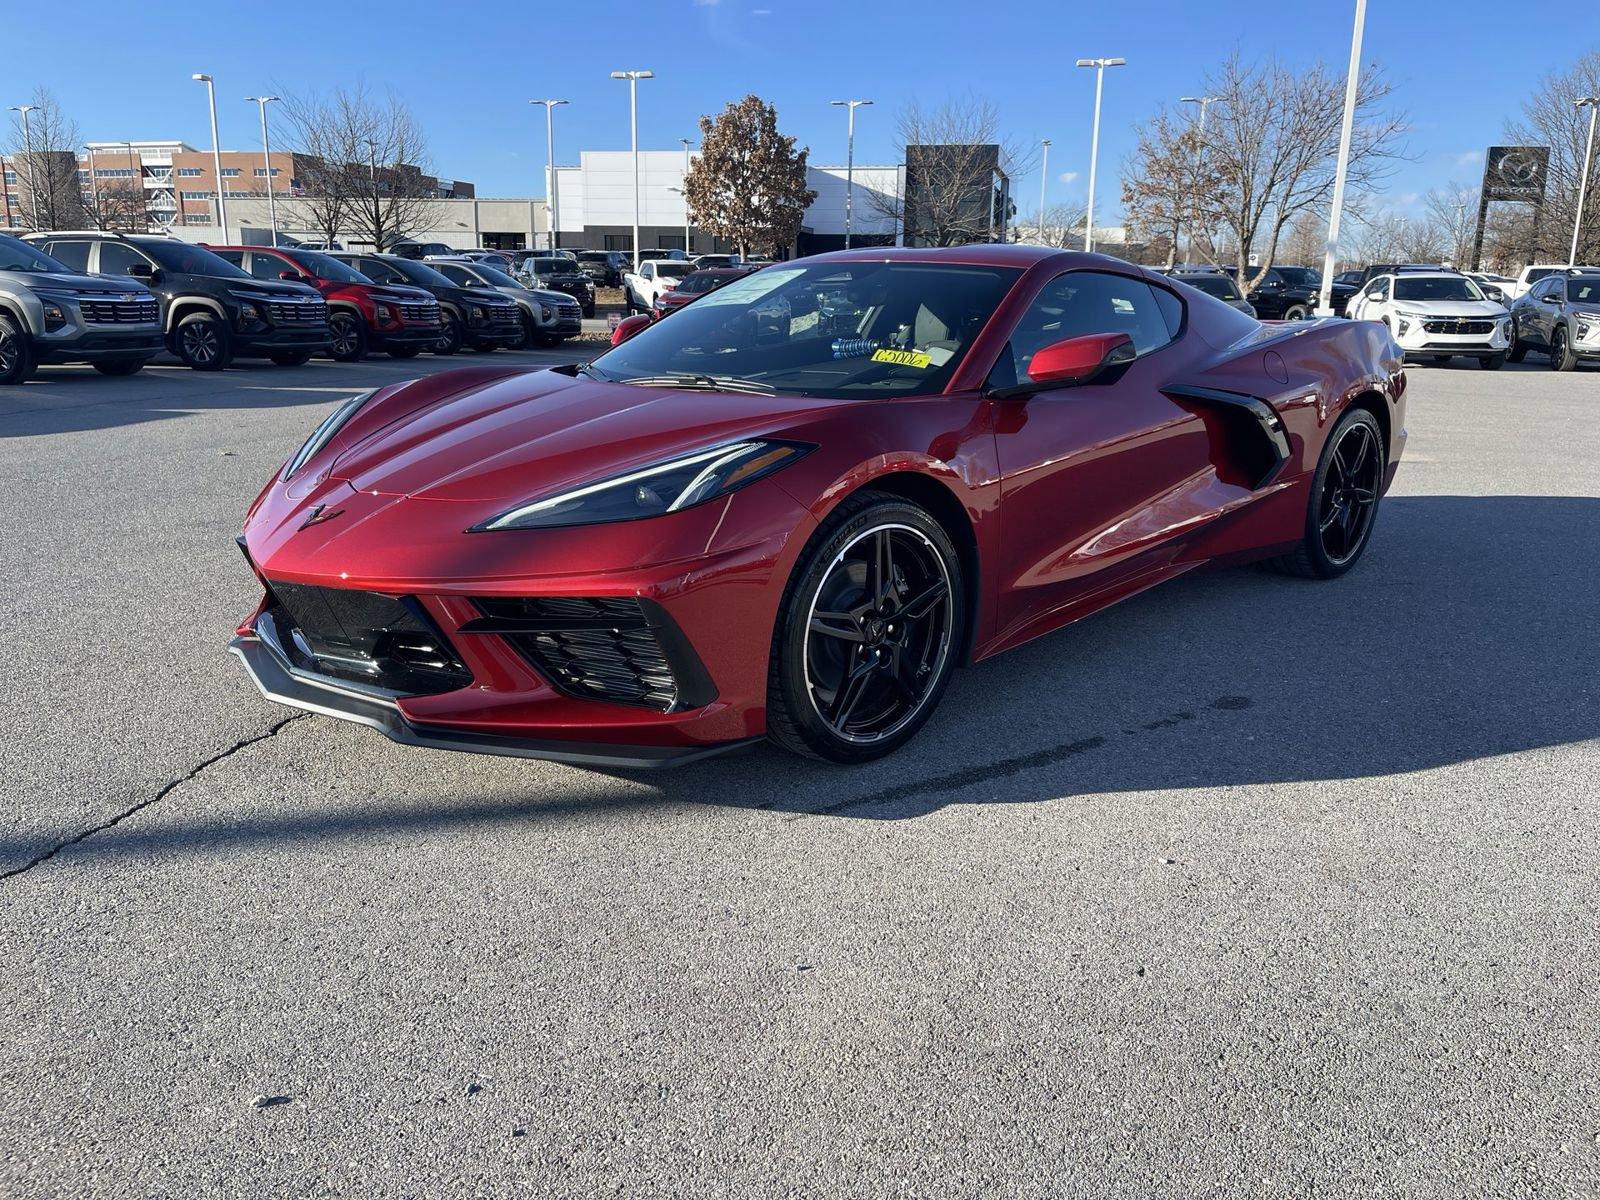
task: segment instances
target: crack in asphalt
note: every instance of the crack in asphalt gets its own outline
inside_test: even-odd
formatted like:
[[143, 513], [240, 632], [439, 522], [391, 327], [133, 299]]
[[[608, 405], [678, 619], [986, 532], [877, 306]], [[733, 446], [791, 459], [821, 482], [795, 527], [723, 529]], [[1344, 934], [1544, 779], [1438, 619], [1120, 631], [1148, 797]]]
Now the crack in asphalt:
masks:
[[199, 763], [180, 776], [164, 784], [153, 796], [134, 804], [108, 819], [54, 845], [21, 866], [0, 873], [0, 881], [12, 879], [51, 859], [64, 850], [93, 836], [113, 828], [128, 818], [159, 802], [179, 786], [195, 778], [202, 772], [248, 747], [272, 738], [292, 722], [308, 718], [314, 714], [301, 712], [289, 716], [275, 723], [265, 732], [236, 742], [227, 748]]
[[[1104, 747], [1111, 738], [1106, 735], [1097, 735], [961, 769], [930, 778], [892, 786], [868, 794], [805, 810], [790, 817], [794, 820], [837, 814], [855, 808], [893, 803], [924, 795], [938, 795], [961, 790], [993, 779], [1004, 778], [1055, 764]], [[1121, 735], [1132, 737], [1139, 734], [1174, 727], [1197, 718], [1196, 712], [1185, 710], [1145, 723], [1138, 729], [1124, 728]], [[1252, 707], [1254, 702], [1248, 697], [1230, 695], [1217, 698], [1209, 707], [1224, 711], [1236, 711]]]

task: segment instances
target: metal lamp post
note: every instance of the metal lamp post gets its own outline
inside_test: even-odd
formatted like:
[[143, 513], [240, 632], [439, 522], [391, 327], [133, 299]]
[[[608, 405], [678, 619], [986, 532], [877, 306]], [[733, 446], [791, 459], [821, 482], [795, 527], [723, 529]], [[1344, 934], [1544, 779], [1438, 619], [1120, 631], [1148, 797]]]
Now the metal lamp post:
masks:
[[372, 192], [373, 210], [372, 216], [375, 248], [375, 252], [382, 254], [385, 250], [379, 235], [379, 224], [381, 204], [376, 169], [376, 157], [377, 141], [368, 137], [365, 141], [369, 148], [369, 169]]
[[1053, 143], [1051, 139], [1041, 139], [1042, 155], [1039, 214], [1039, 238], [1041, 246], [1046, 244], [1046, 191], [1048, 176], [1048, 164], [1049, 150]]
[[37, 105], [10, 106], [10, 111], [20, 112], [22, 118], [26, 152], [29, 164], [28, 169], [28, 180], [31, 205], [33, 211], [35, 230], [42, 228], [38, 204], [38, 190], [35, 177], [37, 166], [31, 143], [31, 132], [28, 114], [37, 109]]
[[203, 82], [208, 90], [211, 129], [213, 145], [214, 168], [217, 178], [218, 214], [225, 244], [229, 241], [225, 186], [223, 179], [220, 158], [220, 145], [218, 137], [218, 125], [214, 81], [210, 74], [196, 73], [190, 77], [196, 81]]
[[553, 142], [553, 110], [555, 106], [569, 104], [566, 99], [534, 99], [528, 103], [544, 106], [546, 111], [547, 139], [547, 209], [550, 224], [549, 241], [549, 249], [553, 251], [557, 248], [560, 228], [559, 203], [554, 165]]
[[830, 105], [847, 107], [847, 183], [845, 225], [845, 249], [851, 249], [853, 223], [853, 145], [855, 112], [858, 107], [871, 105], [874, 101], [862, 99], [832, 100]]
[[691, 254], [691, 219], [687, 186], [687, 178], [691, 165], [691, 141], [687, 138], [680, 138], [684, 150], [683, 173], [683, 183], [680, 191], [683, 197], [685, 211], [684, 218], [684, 249], [686, 257]]
[[1588, 96], [1575, 100], [1575, 106], [1580, 110], [1585, 107], [1590, 108], [1590, 118], [1583, 163], [1568, 266], [1575, 266], [1592, 159], [1596, 128], [1596, 118], [1600, 113], [1600, 96]]
[[1355, 14], [1340, 141], [1323, 268], [1322, 284], [1316, 316], [1333, 316], [1331, 297], [1338, 241], [1360, 72], [1360, 57], [1367, 0], [1356, 0]]
[[[1180, 103], [1191, 103], [1199, 105], [1198, 131], [1199, 141], [1196, 154], [1196, 164], [1197, 168], [1204, 160], [1205, 136], [1206, 120], [1209, 106], [1224, 98], [1216, 96], [1207, 96], [1193, 97], [1180, 97]], [[1174, 254], [1179, 253], [1181, 238], [1181, 223], [1183, 214], [1182, 195], [1182, 183], [1180, 179], [1179, 188], [1180, 192], [1174, 239]], [[1190, 237], [1192, 250], [1193, 243], [1196, 222], [1192, 222]]]
[[1096, 70], [1096, 84], [1093, 122], [1084, 250], [1092, 252], [1094, 245], [1094, 210], [1099, 132], [1104, 73], [1106, 68], [1126, 65], [1126, 59], [1118, 57], [1080, 58], [1076, 63], [1079, 68], [1091, 67]]
[[96, 228], [100, 229], [104, 227], [104, 212], [101, 208], [94, 148], [92, 144], [86, 146], [88, 158], [91, 187], [91, 196], [94, 207], [94, 216]]
[[633, 166], [634, 200], [632, 236], [632, 254], [635, 271], [639, 269], [640, 239], [639, 221], [640, 217], [640, 184], [637, 123], [637, 82], [641, 79], [653, 78], [653, 71], [647, 70], [612, 71], [609, 76], [614, 79], [625, 79], [629, 81], [630, 103], [631, 143]]
[[269, 203], [269, 216], [272, 232], [272, 245], [277, 248], [279, 240], [278, 222], [276, 217], [275, 196], [272, 184], [272, 168], [270, 158], [270, 145], [266, 107], [268, 103], [280, 100], [277, 96], [244, 97], [247, 102], [256, 102], [259, 107], [267, 190]]

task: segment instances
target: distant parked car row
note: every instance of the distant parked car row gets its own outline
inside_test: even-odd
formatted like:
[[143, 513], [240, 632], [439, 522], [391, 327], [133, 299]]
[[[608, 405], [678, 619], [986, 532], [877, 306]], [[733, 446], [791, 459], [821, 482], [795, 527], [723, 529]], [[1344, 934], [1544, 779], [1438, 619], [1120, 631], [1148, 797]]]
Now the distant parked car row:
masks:
[[89, 362], [104, 374], [131, 375], [165, 349], [195, 370], [220, 370], [239, 357], [265, 358], [280, 365], [297, 365], [321, 352], [346, 363], [380, 350], [392, 356], [555, 345], [580, 333], [583, 312], [594, 308], [562, 290], [543, 289], [513, 277], [480, 257], [464, 254], [431, 263], [398, 255], [254, 246], [196, 246], [166, 237], [62, 230], [17, 239], [0, 234], [0, 384], [24, 382], [40, 363]]

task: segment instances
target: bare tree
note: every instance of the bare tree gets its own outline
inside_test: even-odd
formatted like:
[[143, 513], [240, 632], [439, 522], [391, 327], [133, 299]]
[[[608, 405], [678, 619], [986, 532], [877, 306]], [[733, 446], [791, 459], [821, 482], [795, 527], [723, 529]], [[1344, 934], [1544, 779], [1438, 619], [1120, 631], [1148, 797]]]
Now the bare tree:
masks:
[[40, 86], [33, 94], [25, 122], [20, 112], [13, 117], [8, 153], [18, 179], [21, 218], [30, 229], [46, 230], [76, 227], [82, 220], [84, 208], [78, 172], [79, 131], [48, 90]]
[[[1566, 71], [1549, 74], [1528, 95], [1521, 120], [1507, 122], [1506, 135], [1509, 144], [1548, 146], [1550, 151], [1545, 204], [1536, 239], [1524, 261], [1566, 262], [1573, 230], [1589, 122], [1589, 111], [1575, 106], [1577, 98], [1600, 95], [1600, 50], [1588, 50]], [[1577, 263], [1600, 262], [1600, 194], [1592, 167], [1591, 185], [1578, 247]]]
[[1080, 248], [1083, 242], [1087, 211], [1084, 203], [1068, 202], [1049, 206], [1042, 213], [1036, 212], [1019, 217], [1011, 231], [1012, 240], [1022, 243], [1058, 248]]
[[1430, 189], [1425, 198], [1426, 218], [1444, 252], [1442, 257], [1458, 267], [1465, 267], [1472, 251], [1475, 228], [1474, 224], [1478, 195], [1477, 189], [1451, 181], [1444, 189]]
[[[1236, 247], [1229, 265], [1246, 291], [1257, 286], [1274, 263], [1286, 230], [1306, 213], [1325, 214], [1330, 206], [1339, 140], [1345, 79], [1318, 63], [1298, 75], [1280, 63], [1245, 64], [1236, 54], [1203, 81], [1203, 91], [1220, 99], [1211, 109], [1204, 138], [1191, 153], [1189, 138], [1199, 138], [1191, 123], [1161, 111], [1141, 132], [1125, 188], [1125, 207], [1149, 229], [1170, 228], [1177, 200], [1174, 184], [1162, 180], [1194, 179], [1195, 186], [1184, 190], [1186, 218]], [[1347, 204], [1358, 213], [1360, 198], [1389, 174], [1404, 126], [1400, 115], [1382, 111], [1392, 88], [1370, 67], [1360, 78], [1347, 179]], [[1200, 253], [1222, 266], [1217, 248], [1201, 239]]]
[[138, 179], [114, 178], [95, 181], [83, 197], [83, 210], [93, 228], [107, 230], [130, 232], [145, 232], [148, 222], [145, 197]]
[[1327, 224], [1320, 214], [1308, 211], [1302, 214], [1289, 230], [1280, 259], [1286, 264], [1322, 268], [1325, 252]]
[[795, 149], [795, 139], [778, 132], [776, 108], [752, 94], [729, 104], [715, 119], [702, 115], [699, 124], [702, 140], [701, 155], [693, 162], [684, 186], [692, 220], [714, 236], [737, 245], [742, 256], [748, 256], [754, 246], [773, 253], [787, 250], [796, 241], [806, 209], [817, 196], [807, 185], [808, 148]]
[[427, 214], [427, 201], [437, 196], [437, 184], [428, 173], [428, 149], [419, 123], [409, 109], [393, 95], [377, 101], [362, 87], [351, 91], [340, 89], [328, 96], [287, 96], [284, 113], [288, 123], [302, 192], [299, 202], [313, 226], [330, 242], [345, 230], [381, 249], [388, 249], [413, 229]]
[[991, 102], [973, 97], [950, 99], [930, 111], [913, 100], [897, 117], [897, 147], [907, 172], [906, 195], [870, 192], [867, 205], [880, 216], [896, 222], [907, 245], [951, 246], [1002, 239], [1016, 209], [1006, 185], [997, 181], [997, 172], [1003, 177], [1018, 178], [1031, 168], [1031, 155], [1024, 153], [1016, 142], [1002, 137], [999, 113]]

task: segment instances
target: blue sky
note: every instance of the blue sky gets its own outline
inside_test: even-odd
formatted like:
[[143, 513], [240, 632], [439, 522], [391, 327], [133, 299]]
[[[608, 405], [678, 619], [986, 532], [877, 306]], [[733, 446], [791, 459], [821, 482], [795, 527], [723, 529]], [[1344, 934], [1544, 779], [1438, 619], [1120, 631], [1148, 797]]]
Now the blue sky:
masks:
[[[910, 98], [929, 104], [967, 92], [992, 100], [1019, 142], [1052, 137], [1050, 202], [1082, 196], [1086, 182], [1094, 74], [1071, 65], [1080, 56], [1121, 55], [1130, 65], [1108, 73], [1103, 120], [1101, 210], [1115, 201], [1116, 181], [1137, 124], [1163, 102], [1194, 91], [1204, 71], [1233, 50], [1303, 65], [1320, 58], [1343, 71], [1354, 4], [1343, 0], [1277, 5], [1226, 0], [1088, 3], [1038, 0], [855, 0], [582, 0], [564, 5], [486, 0], [223, 3], [143, 19], [125, 3], [69, 2], [74, 27], [86, 32], [63, 53], [63, 11], [28, 3], [8, 13], [0, 84], [4, 104], [18, 103], [42, 83], [69, 109], [86, 140], [171, 136], [209, 147], [204, 88], [188, 78], [196, 70], [216, 76], [224, 148], [258, 147], [255, 109], [239, 98], [266, 90], [297, 93], [357, 81], [399, 93], [424, 120], [440, 175], [473, 180], [482, 195], [542, 195], [543, 111], [525, 103], [532, 96], [562, 96], [572, 103], [557, 112], [557, 157], [575, 162], [577, 150], [627, 147], [627, 85], [608, 79], [611, 68], [651, 68], [658, 78], [641, 84], [641, 145], [674, 149], [701, 116], [752, 90], [778, 105], [780, 124], [824, 164], [844, 159], [844, 115], [827, 101], [852, 95], [876, 101], [857, 115], [857, 162], [894, 162], [894, 113]], [[1406, 211], [1430, 187], [1479, 179], [1481, 156], [1535, 81], [1600, 39], [1600, 15], [1584, 40], [1566, 16], [1561, 40], [1540, 20], [1519, 21], [1501, 0], [1423, 4], [1371, 3], [1363, 57], [1386, 68], [1409, 120], [1411, 156], [1387, 186], [1386, 206]], [[1016, 181], [1022, 210], [1036, 206], [1038, 175]], [[1552, 46], [1570, 46], [1567, 60], [1551, 60]]]

